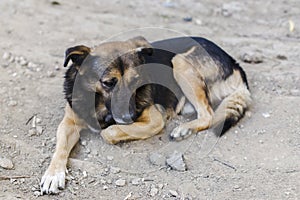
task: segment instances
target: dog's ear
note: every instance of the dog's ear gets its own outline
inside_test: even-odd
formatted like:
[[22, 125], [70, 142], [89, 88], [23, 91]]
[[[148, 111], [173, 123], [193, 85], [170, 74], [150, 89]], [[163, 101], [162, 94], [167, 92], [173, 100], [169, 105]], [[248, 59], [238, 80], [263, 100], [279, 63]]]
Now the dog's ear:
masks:
[[67, 66], [70, 60], [77, 65], [80, 66], [84, 60], [89, 54], [91, 51], [91, 49], [90, 48], [83, 45], [79, 45], [79, 46], [72, 47], [67, 49], [65, 53], [65, 57], [64, 66], [65, 67]]
[[145, 54], [151, 56], [153, 53], [153, 48], [151, 44], [143, 37], [141, 36], [137, 36], [139, 37], [135, 37], [129, 40], [129, 41], [133, 43], [136, 48], [137, 52], [143, 54]]

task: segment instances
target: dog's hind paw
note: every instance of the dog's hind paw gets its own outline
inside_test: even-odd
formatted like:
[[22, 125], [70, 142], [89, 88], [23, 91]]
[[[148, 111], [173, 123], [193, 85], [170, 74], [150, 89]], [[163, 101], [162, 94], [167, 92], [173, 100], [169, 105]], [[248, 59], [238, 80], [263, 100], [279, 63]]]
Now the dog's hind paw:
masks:
[[174, 129], [173, 130], [170, 135], [170, 139], [173, 140], [174, 140], [178, 141], [186, 138], [192, 134], [193, 132], [193, 130], [189, 128], [187, 128], [183, 126], [179, 126]]
[[48, 170], [47, 170], [41, 180], [40, 185], [41, 195], [46, 194], [58, 194], [60, 189], [64, 189], [65, 185], [65, 173], [64, 171], [52, 173], [48, 172]]

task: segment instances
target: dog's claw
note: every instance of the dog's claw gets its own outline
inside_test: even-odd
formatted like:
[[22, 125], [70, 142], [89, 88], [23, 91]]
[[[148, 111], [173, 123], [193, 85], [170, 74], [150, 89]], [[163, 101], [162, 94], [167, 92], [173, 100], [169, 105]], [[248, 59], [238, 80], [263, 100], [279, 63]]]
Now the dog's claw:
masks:
[[65, 172], [58, 172], [53, 175], [49, 174], [51, 173], [46, 172], [44, 176], [42, 177], [40, 185], [41, 195], [46, 194], [58, 194], [60, 189], [64, 189], [65, 185]]
[[175, 140], [178, 141], [186, 138], [192, 134], [194, 132], [191, 129], [182, 127], [183, 126], [180, 126], [176, 128], [171, 132], [170, 137], [171, 140]]

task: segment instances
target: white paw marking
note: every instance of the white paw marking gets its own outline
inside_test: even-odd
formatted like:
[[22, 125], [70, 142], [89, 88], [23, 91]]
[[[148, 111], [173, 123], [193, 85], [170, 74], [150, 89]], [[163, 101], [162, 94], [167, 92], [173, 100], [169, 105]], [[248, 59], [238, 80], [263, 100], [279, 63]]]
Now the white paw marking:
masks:
[[47, 171], [46, 171], [43, 177], [42, 178], [40, 183], [41, 195], [46, 194], [57, 194], [59, 191], [59, 189], [64, 189], [65, 185], [65, 172], [57, 172], [52, 175], [50, 174], [53, 174]]
[[176, 140], [181, 140], [186, 138], [192, 134], [194, 132], [191, 129], [183, 127], [184, 126], [180, 126], [176, 127], [171, 133], [170, 136], [171, 139]]

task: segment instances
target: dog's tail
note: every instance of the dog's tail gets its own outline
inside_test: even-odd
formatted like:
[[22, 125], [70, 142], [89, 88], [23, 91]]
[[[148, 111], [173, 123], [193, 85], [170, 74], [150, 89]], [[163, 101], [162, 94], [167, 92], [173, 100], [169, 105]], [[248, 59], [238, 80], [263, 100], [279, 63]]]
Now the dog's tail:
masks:
[[236, 91], [231, 94], [224, 99], [215, 111], [212, 128], [217, 136], [221, 136], [223, 134], [230, 128], [234, 125], [243, 117], [245, 112], [249, 106], [251, 101], [251, 95], [247, 85], [245, 83], [243, 87], [239, 87]]

